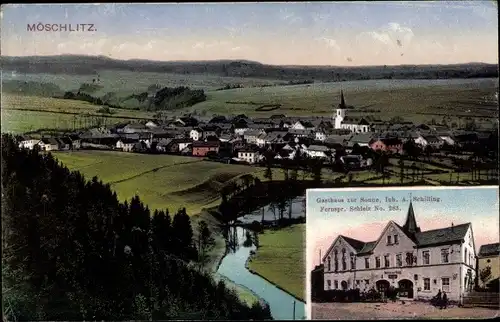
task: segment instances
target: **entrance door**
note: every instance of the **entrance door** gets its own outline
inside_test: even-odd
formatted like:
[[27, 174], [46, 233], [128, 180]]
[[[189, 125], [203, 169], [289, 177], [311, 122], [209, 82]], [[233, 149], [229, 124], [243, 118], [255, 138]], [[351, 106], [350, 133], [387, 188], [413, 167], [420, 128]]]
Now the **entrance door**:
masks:
[[403, 279], [398, 282], [399, 290], [399, 295], [400, 297], [413, 298], [413, 282], [407, 279]]
[[380, 280], [376, 282], [376, 287], [379, 292], [386, 294], [386, 293], [390, 286], [390, 282], [386, 280]]
[[342, 290], [347, 290], [347, 288], [348, 286], [346, 281], [342, 281], [341, 284]]

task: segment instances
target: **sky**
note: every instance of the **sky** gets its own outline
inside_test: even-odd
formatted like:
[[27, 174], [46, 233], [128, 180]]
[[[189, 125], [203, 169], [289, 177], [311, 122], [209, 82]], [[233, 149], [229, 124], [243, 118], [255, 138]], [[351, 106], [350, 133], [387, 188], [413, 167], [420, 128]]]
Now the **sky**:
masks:
[[[420, 64], [442, 64], [476, 62], [498, 63], [498, 22], [496, 1], [482, 1], [368, 2], [261, 3], [113, 4], [2, 5], [1, 18], [1, 55], [15, 56], [73, 54], [102, 55], [117, 59], [184, 60], [245, 59], [273, 65], [326, 65], [341, 66]], [[91, 31], [76, 32], [47, 30], [41, 31], [29, 31], [27, 25], [62, 24], [75, 30], [77, 24], [95, 25]]]
[[[499, 218], [498, 187], [473, 187], [469, 188], [429, 187], [416, 187], [412, 189], [387, 188], [375, 190], [369, 189], [313, 190], [308, 190], [306, 231], [307, 245], [307, 265], [310, 269], [319, 264], [319, 251], [323, 257], [331, 244], [339, 234], [366, 242], [376, 241], [390, 220], [404, 226], [409, 205], [409, 196], [429, 196], [440, 198], [441, 202], [412, 202], [417, 223], [422, 231], [450, 227], [452, 223], [458, 225], [471, 222], [477, 252], [481, 245], [499, 242]], [[388, 210], [389, 204], [384, 201], [386, 196], [392, 196], [397, 199], [400, 210], [392, 211], [349, 212], [337, 213], [320, 211], [320, 206], [337, 207], [348, 207], [362, 205], [358, 203], [349, 203], [321, 204], [316, 201], [318, 197], [344, 197], [345, 202], [348, 197], [366, 198], [377, 197], [384, 200], [378, 205]]]

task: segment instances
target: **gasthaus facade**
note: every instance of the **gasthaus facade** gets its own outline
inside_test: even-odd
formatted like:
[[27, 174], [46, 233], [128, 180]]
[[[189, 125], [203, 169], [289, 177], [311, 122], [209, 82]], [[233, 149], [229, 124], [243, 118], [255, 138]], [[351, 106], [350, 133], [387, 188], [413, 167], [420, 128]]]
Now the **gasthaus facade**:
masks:
[[446, 291], [449, 301], [461, 301], [464, 294], [472, 290], [475, 279], [476, 258], [473, 233], [471, 223], [467, 223], [434, 230], [421, 231], [417, 223], [412, 203], [410, 202], [406, 220], [403, 226], [391, 220], [386, 226], [381, 235], [375, 241], [365, 242], [340, 235], [335, 239], [322, 260], [324, 267], [324, 289], [359, 289], [363, 292], [373, 288], [383, 292], [392, 286], [399, 289], [399, 297], [410, 299], [430, 299], [437, 294], [439, 290]]

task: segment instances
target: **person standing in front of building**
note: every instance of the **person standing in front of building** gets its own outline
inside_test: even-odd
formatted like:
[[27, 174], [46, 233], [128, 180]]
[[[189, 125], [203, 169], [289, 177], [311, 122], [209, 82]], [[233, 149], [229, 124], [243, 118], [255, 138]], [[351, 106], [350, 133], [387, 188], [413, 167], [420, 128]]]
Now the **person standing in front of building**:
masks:
[[443, 292], [443, 296], [441, 304], [441, 309], [444, 309], [442, 308], [446, 309], [447, 307], [447, 299], [448, 301], [447, 297], [446, 292]]
[[436, 304], [434, 305], [438, 306], [441, 306], [442, 296], [441, 290], [439, 290], [435, 298], [435, 302]]

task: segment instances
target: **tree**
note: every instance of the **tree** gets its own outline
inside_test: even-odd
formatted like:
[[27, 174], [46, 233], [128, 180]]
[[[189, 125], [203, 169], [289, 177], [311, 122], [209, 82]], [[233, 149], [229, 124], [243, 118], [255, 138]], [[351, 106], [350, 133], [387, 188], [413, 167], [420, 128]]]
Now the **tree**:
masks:
[[321, 184], [322, 178], [322, 161], [320, 160], [312, 160], [311, 165], [313, 177], [314, 182], [317, 184]]
[[491, 279], [492, 275], [491, 268], [490, 266], [486, 266], [485, 268], [481, 269], [479, 273], [479, 277], [482, 283], [483, 287], [485, 287], [488, 281]]
[[207, 223], [203, 220], [201, 220], [198, 224], [198, 249], [199, 261], [204, 264], [205, 257], [207, 252], [211, 250], [215, 245], [215, 240], [212, 236], [212, 234], [208, 227]]
[[[221, 283], [217, 283], [207, 274], [188, 266], [192, 241], [191, 221], [184, 208], [179, 210], [170, 226], [168, 212], [155, 211], [151, 217], [149, 209], [135, 196], [129, 202], [120, 202], [112, 190], [96, 178], [88, 181], [78, 172], [73, 172], [59, 164], [50, 153], [42, 156], [38, 151], [19, 150], [11, 136], [3, 134], [1, 143], [2, 186], [2, 296], [5, 320], [134, 320], [146, 318], [156, 320], [186, 319], [195, 314], [198, 318], [210, 320], [223, 319], [262, 320], [272, 318], [266, 309], [252, 310]], [[183, 254], [178, 252], [182, 244], [188, 248]]]
[[191, 225], [190, 219], [186, 212], [186, 208], [181, 208], [175, 215], [173, 219], [172, 226], [172, 250], [176, 255], [185, 260], [189, 260], [197, 258], [196, 251], [193, 247], [193, 231]]
[[405, 164], [402, 156], [401, 156], [398, 162], [398, 163], [400, 170], [400, 179], [402, 185], [404, 182], [404, 176]]
[[272, 169], [270, 163], [268, 163], [265, 170], [264, 177], [265, 178], [269, 180], [270, 181], [274, 180], [273, 179], [273, 174]]

